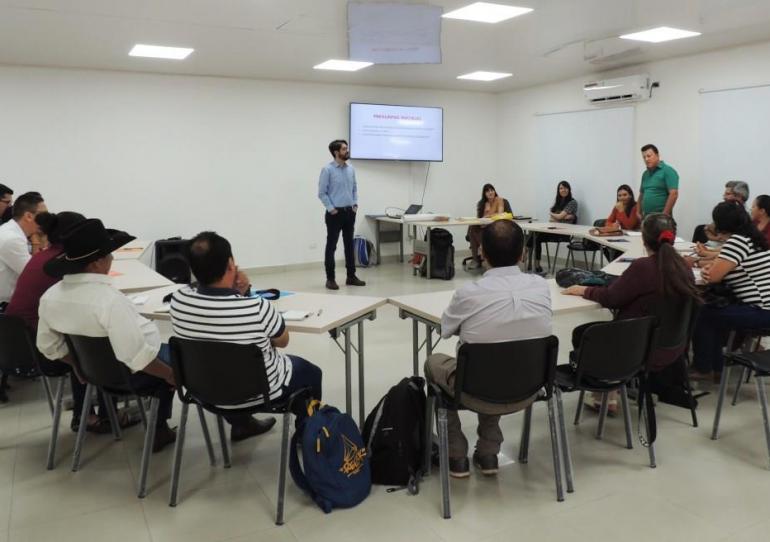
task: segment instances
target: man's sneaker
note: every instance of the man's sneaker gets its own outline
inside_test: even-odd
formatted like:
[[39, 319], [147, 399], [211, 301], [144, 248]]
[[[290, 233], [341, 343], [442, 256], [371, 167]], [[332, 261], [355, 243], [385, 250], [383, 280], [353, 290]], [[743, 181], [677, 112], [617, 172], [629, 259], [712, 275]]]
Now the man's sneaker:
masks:
[[340, 288], [339, 287], [334, 279], [330, 279], [326, 281], [325, 287], [330, 290], [337, 290]]
[[458, 478], [465, 478], [470, 476], [470, 470], [469, 461], [467, 457], [455, 458], [449, 457], [449, 473], [451, 477]]
[[485, 475], [489, 476], [497, 474], [498, 470], [498, 460], [497, 455], [482, 455], [475, 451], [473, 455], [473, 461], [474, 467], [480, 470]]
[[346, 280], [346, 285], [357, 286], [365, 286], [366, 282], [361, 280], [355, 276], [351, 276], [353, 277], [348, 277]]

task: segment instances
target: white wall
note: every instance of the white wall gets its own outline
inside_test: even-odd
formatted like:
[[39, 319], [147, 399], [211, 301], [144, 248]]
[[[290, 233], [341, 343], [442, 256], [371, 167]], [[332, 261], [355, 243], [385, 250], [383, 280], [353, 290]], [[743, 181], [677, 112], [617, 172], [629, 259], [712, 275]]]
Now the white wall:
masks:
[[[425, 203], [427, 208], [456, 215], [472, 214], [482, 182], [496, 175], [496, 96], [487, 94], [263, 81], [0, 66], [0, 180], [18, 191], [41, 190], [52, 210], [75, 210], [148, 240], [175, 235], [189, 236], [205, 229], [215, 229], [232, 241], [240, 266], [251, 267], [322, 261], [325, 236], [323, 209], [317, 198], [318, 173], [331, 158], [326, 147], [333, 138], [348, 136], [348, 103], [352, 101], [445, 107], [445, 162], [431, 164]], [[356, 161], [361, 206], [357, 230], [370, 235], [363, 213], [381, 213], [387, 205], [403, 207], [421, 198], [426, 164]]]
[[[699, 205], [699, 176], [701, 161], [720, 160], [719, 156], [701, 157], [699, 136], [700, 108], [700, 90], [770, 83], [770, 42], [756, 45], [667, 60], [608, 73], [611, 77], [646, 72], [661, 84], [650, 101], [636, 105], [635, 130], [635, 146], [637, 150], [645, 143], [655, 143], [660, 149], [662, 158], [676, 168], [680, 175], [680, 198], [674, 209], [683, 237], [689, 238], [695, 225], [708, 221], [711, 208], [702, 209]], [[514, 194], [514, 208], [546, 218], [550, 201], [536, 201], [537, 158], [535, 114], [586, 109], [587, 105], [582, 96], [582, 86], [590, 77], [572, 80], [499, 95], [499, 135], [498, 155], [500, 192], [505, 195]], [[617, 184], [626, 183], [637, 189], [644, 166], [640, 154], [636, 153], [638, 175], [631, 179], [618, 179]], [[761, 185], [751, 184], [752, 194], [768, 193], [770, 184], [765, 180]], [[615, 195], [610, 191], [606, 196], [606, 215], [611, 209]], [[715, 204], [722, 199], [720, 191], [710, 196]], [[581, 216], [582, 223], [605, 216]]]

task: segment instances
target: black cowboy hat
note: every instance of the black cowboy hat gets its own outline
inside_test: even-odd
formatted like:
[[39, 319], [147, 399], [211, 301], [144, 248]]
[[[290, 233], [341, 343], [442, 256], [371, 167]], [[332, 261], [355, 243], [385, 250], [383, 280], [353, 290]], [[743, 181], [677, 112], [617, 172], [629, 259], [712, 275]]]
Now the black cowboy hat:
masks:
[[80, 272], [90, 263], [99, 259], [135, 239], [135, 237], [118, 230], [106, 229], [100, 219], [87, 219], [74, 225], [60, 236], [64, 252], [44, 265], [44, 272], [50, 276], [58, 278], [64, 275]]

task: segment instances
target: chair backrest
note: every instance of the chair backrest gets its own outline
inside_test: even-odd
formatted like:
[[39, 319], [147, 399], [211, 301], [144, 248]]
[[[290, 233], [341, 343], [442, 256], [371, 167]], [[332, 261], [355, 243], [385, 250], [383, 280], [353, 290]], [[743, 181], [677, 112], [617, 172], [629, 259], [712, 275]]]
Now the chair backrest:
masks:
[[585, 379], [607, 382], [622, 382], [628, 380], [645, 369], [655, 335], [657, 319], [654, 315], [638, 318], [598, 323], [587, 328], [583, 334], [578, 349], [576, 380], [579, 384]]
[[76, 367], [81, 376], [89, 383], [112, 391], [133, 392], [129, 383], [130, 369], [116, 358], [108, 337], [90, 337], [79, 335], [65, 335]]
[[18, 367], [37, 367], [37, 352], [30, 332], [23, 320], [19, 317], [0, 314], [0, 369], [7, 372]]
[[508, 200], [504, 198], [503, 199], [504, 208], [503, 212], [512, 214], [512, 208]]
[[658, 327], [653, 349], [662, 348], [672, 349], [677, 348], [684, 348], [689, 342], [694, 331], [695, 323], [700, 306], [693, 298], [682, 299], [681, 297], [667, 299], [660, 297], [654, 302], [653, 314], [657, 317]]
[[497, 343], [486, 343], [462, 344], [458, 352], [454, 399], [456, 407], [460, 405], [461, 394], [464, 393], [490, 403], [512, 403], [525, 400], [544, 388], [549, 398], [552, 392], [558, 353], [558, 339], [554, 336], [541, 338]]
[[195, 399], [210, 405], [237, 405], [253, 400], [257, 397], [264, 396], [266, 406], [270, 406], [269, 395], [269, 384], [261, 348], [254, 344], [245, 345], [218, 341], [206, 341], [183, 339], [173, 336], [169, 342], [171, 354], [171, 360], [180, 399], [187, 403]]

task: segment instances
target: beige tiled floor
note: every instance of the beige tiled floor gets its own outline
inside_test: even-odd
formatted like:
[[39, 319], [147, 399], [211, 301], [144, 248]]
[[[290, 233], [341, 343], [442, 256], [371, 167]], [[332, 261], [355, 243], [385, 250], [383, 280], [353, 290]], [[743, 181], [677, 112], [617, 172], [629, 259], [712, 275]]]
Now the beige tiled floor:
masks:
[[[234, 445], [231, 469], [209, 465], [196, 415], [191, 415], [185, 451], [179, 507], [167, 507], [171, 449], [152, 457], [149, 495], [142, 501], [134, 496], [142, 438], [139, 428], [128, 430], [123, 441], [114, 443], [108, 435], [87, 438], [81, 472], [71, 473], [69, 467], [74, 436], [69, 430], [70, 412], [64, 415], [56, 469], [49, 473], [44, 466], [51, 419], [39, 383], [12, 381], [11, 402], [0, 407], [0, 541], [81, 540], [284, 542], [300, 540], [323, 542], [418, 540], [426, 541], [591, 540], [606, 537], [625, 540], [767, 540], [770, 526], [767, 514], [770, 480], [760, 414], [753, 385], [745, 387], [739, 405], [725, 408], [720, 441], [709, 440], [716, 395], [703, 397], [699, 411], [701, 428], [691, 428], [687, 411], [664, 405], [659, 405], [658, 469], [649, 469], [644, 449], [625, 450], [622, 419], [610, 419], [603, 442], [593, 438], [596, 416], [587, 412], [581, 426], [567, 426], [574, 457], [576, 492], [561, 503], [556, 503], [545, 409], [541, 404], [535, 411], [529, 464], [508, 463], [494, 479], [477, 476], [451, 483], [453, 520], [440, 519], [440, 489], [435, 476], [423, 482], [419, 496], [408, 496], [404, 491], [389, 494], [380, 486], [357, 508], [324, 515], [290, 483], [287, 494], [286, 526], [274, 526], [279, 443], [279, 431]], [[411, 325], [399, 319], [395, 309], [386, 305], [366, 327], [367, 408], [371, 408], [392, 384], [411, 371]], [[454, 288], [470, 277], [460, 269], [454, 282], [413, 278], [404, 266], [390, 264], [360, 273], [370, 284], [361, 290], [343, 287], [337, 295], [360, 294], [383, 296]], [[312, 360], [323, 368], [325, 401], [344, 407], [343, 359], [329, 337], [293, 335], [289, 351]], [[318, 269], [253, 276], [253, 285], [322, 292], [323, 272]], [[571, 328], [584, 321], [605, 317], [600, 311], [557, 318], [554, 328], [562, 343], [561, 359], [565, 359]], [[516, 458], [521, 415], [503, 418], [504, 455]], [[567, 397], [565, 408], [571, 421], [577, 397]], [[469, 437], [476, 431], [473, 417], [463, 415]], [[437, 350], [451, 352], [455, 344], [441, 342]]]

